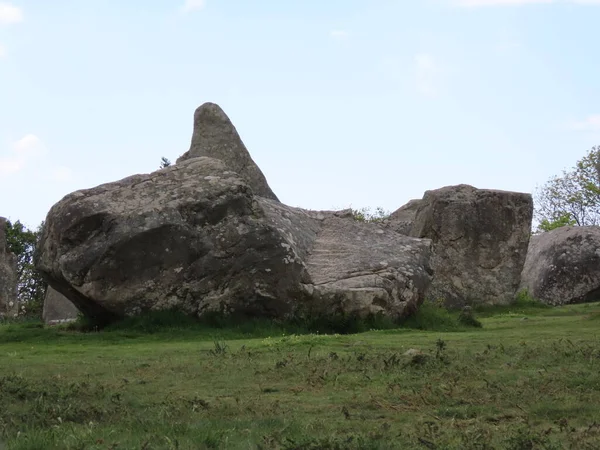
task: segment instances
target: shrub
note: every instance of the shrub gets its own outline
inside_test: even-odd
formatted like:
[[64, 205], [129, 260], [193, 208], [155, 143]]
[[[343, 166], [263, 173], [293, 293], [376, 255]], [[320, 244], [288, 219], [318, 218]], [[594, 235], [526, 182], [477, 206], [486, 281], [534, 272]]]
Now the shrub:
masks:
[[479, 327], [483, 326], [470, 312], [471, 319], [464, 318], [460, 319], [461, 313], [448, 310], [439, 302], [426, 301], [415, 314], [406, 319], [402, 323], [402, 327], [431, 331], [463, 331], [468, 328]]
[[481, 328], [482, 324], [474, 315], [473, 311], [471, 307], [464, 307], [461, 311], [458, 317], [458, 322], [462, 325], [469, 327]]
[[369, 207], [364, 207], [357, 210], [352, 210], [354, 220], [362, 222], [380, 222], [390, 217], [390, 212], [385, 210], [381, 207], [377, 207], [373, 213]]

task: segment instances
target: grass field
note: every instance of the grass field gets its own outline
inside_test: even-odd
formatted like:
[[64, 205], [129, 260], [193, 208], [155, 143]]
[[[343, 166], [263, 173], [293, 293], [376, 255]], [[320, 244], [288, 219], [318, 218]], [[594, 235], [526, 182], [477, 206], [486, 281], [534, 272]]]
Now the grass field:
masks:
[[516, 306], [478, 312], [483, 328], [463, 328], [452, 314], [431, 315], [426, 311], [406, 328], [371, 331], [355, 334], [303, 334], [303, 329], [269, 326], [218, 328], [185, 323], [180, 326], [156, 323], [133, 323], [100, 332], [82, 333], [59, 328], [45, 329], [36, 323], [0, 325], [0, 449], [201, 449], [205, 448], [256, 449], [600, 449], [600, 303], [554, 308]]

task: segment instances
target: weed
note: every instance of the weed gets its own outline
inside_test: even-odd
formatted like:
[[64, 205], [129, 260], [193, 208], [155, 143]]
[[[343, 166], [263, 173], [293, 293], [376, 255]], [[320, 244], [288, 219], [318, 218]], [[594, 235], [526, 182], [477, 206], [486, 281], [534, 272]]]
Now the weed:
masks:
[[454, 311], [450, 311], [438, 303], [426, 301], [421, 306], [417, 312], [413, 315], [401, 322], [401, 326], [405, 328], [410, 328], [431, 331], [465, 331], [471, 328], [481, 326], [479, 322], [470, 321], [470, 322], [459, 320], [460, 313]]
[[532, 450], [538, 448], [546, 450], [557, 450], [563, 447], [552, 444], [547, 434], [546, 436], [528, 427], [520, 427], [508, 437], [506, 438], [505, 443], [507, 450]]
[[352, 216], [356, 221], [363, 222], [381, 222], [389, 218], [391, 213], [383, 208], [378, 206], [373, 212], [370, 207], [364, 207], [357, 210], [352, 209]]
[[400, 364], [401, 360], [396, 353], [394, 353], [390, 356], [386, 357], [383, 358], [384, 368], [387, 370], [389, 370], [396, 367]]
[[474, 305], [473, 310], [477, 312], [482, 316], [488, 317], [501, 314], [520, 314], [524, 315], [529, 314], [535, 314], [541, 311], [553, 309], [552, 307], [541, 302], [532, 297], [526, 289], [523, 289], [518, 292], [513, 302], [507, 305], [496, 305], [492, 306], [486, 305]]
[[444, 356], [446, 348], [446, 342], [440, 338], [439, 337], [436, 341], [436, 358], [441, 358]]
[[229, 347], [226, 342], [218, 341], [214, 341], [214, 348], [209, 351], [210, 354], [214, 356], [223, 356], [227, 354], [229, 349]]
[[462, 325], [467, 327], [480, 328], [484, 325], [475, 317], [473, 311], [471, 307], [464, 307], [461, 311], [458, 317], [458, 322]]

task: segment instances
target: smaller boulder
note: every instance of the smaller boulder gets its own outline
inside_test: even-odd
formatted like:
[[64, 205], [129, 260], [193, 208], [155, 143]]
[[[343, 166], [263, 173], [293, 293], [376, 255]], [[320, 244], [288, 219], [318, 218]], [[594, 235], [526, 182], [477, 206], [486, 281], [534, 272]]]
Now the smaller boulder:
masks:
[[510, 303], [514, 298], [518, 289], [530, 235], [533, 207], [532, 195], [524, 193], [479, 189], [466, 185], [456, 185], [426, 192], [416, 212], [410, 235], [419, 238], [430, 238], [433, 243], [432, 267], [434, 275], [428, 295], [431, 300], [443, 300], [446, 306], [457, 308], [462, 306], [484, 304], [493, 305]]
[[419, 207], [422, 203], [422, 199], [413, 199], [398, 209], [390, 215], [386, 222], [389, 228], [398, 233], [407, 236], [409, 235]]
[[521, 288], [526, 289], [535, 299], [550, 305], [559, 305], [600, 300], [600, 226], [589, 226], [575, 227], [566, 226], [531, 237], [527, 255], [521, 278]]
[[71, 322], [77, 319], [79, 311], [75, 305], [63, 295], [48, 285], [45, 296], [42, 319], [48, 325], [53, 325], [63, 323]]
[[419, 355], [424, 353], [421, 350], [413, 348], [411, 348], [402, 354], [405, 356], [413, 357], [414, 356]]

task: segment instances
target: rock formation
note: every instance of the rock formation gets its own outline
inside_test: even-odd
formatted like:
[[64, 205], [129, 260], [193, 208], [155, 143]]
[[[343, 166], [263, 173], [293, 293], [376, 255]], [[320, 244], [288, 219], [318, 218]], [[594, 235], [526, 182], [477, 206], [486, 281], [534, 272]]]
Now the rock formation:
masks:
[[275, 200], [279, 200], [270, 188], [264, 175], [251, 157], [235, 128], [228, 117], [218, 105], [211, 103], [205, 103], [196, 110], [194, 116], [194, 127], [190, 150], [177, 159], [177, 163], [196, 157], [205, 156], [217, 159], [224, 162], [228, 170], [235, 172], [248, 183], [255, 195]]
[[394, 317], [402, 317], [415, 311], [423, 300], [431, 278], [429, 263], [431, 241], [400, 235], [377, 224], [356, 222], [350, 212], [315, 212], [287, 206], [279, 203], [225, 115], [216, 105], [208, 104], [196, 110], [192, 148], [174, 165], [147, 175], [135, 175], [116, 182], [72, 193], [53, 206], [47, 216], [36, 258], [36, 266], [51, 286], [70, 300], [84, 314], [105, 322], [144, 311], [175, 308], [195, 316], [213, 311], [282, 318], [297, 314], [384, 313]]
[[413, 199], [392, 213], [385, 223], [393, 230], [404, 235], [410, 235], [413, 223], [418, 209], [422, 202], [420, 199]]
[[521, 273], [525, 260], [530, 233], [533, 209], [531, 194], [491, 190], [482, 190], [466, 185], [457, 185], [426, 192], [416, 214], [410, 235], [421, 238], [430, 238], [433, 242], [433, 255], [431, 263], [435, 275], [428, 296], [431, 300], [442, 299], [447, 306], [458, 307], [470, 304], [507, 304], [513, 300], [519, 286]]
[[8, 251], [6, 240], [6, 228], [7, 222], [5, 218], [0, 217], [0, 317], [5, 316], [11, 316], [18, 312], [17, 295], [17, 261], [15, 255]]
[[521, 287], [527, 290], [535, 299], [551, 305], [557, 305], [600, 300], [600, 227], [594, 226], [583, 226], [581, 227], [563, 227], [547, 232], [532, 236], [522, 274]]
[[51, 287], [49, 286], [46, 291], [43, 308], [43, 312], [42, 317], [44, 322], [49, 325], [59, 324], [72, 321], [77, 319], [79, 311], [71, 301]]

